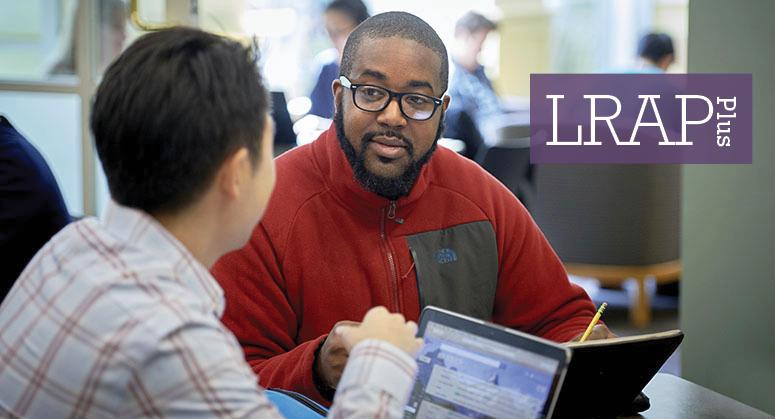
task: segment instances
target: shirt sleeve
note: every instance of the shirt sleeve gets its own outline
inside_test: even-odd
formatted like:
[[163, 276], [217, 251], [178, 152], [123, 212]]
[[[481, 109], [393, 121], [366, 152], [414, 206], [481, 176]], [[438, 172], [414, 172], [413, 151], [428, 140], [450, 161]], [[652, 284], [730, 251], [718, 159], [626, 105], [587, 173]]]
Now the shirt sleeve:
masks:
[[383, 341], [375, 340], [366, 340], [355, 346], [351, 352], [348, 363], [338, 386], [333, 405], [328, 417], [335, 418], [400, 418], [404, 416], [404, 410], [417, 370], [416, 361], [400, 349]]
[[[238, 344], [231, 333], [213, 322], [202, 321], [189, 323], [165, 335], [140, 367], [132, 375], [128, 386], [129, 400], [124, 410], [119, 413], [120, 417], [161, 417], [178, 418], [245, 417], [278, 418], [283, 417], [258, 386], [256, 377], [244, 360]], [[329, 416], [337, 418], [400, 418], [416, 372], [416, 362], [399, 348], [385, 342], [367, 339], [353, 348]]]
[[280, 418], [280, 414], [259, 388], [256, 376], [245, 362], [234, 336], [214, 321], [191, 321], [163, 336], [141, 366], [133, 372], [128, 385], [129, 400], [126, 409], [117, 416], [124, 417], [209, 418], [216, 417], [247, 417]]

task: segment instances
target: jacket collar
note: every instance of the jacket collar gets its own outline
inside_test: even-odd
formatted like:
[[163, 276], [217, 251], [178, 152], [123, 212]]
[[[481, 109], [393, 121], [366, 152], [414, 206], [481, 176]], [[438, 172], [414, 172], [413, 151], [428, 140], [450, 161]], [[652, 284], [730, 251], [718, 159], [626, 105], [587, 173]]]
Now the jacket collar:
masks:
[[[311, 144], [314, 158], [326, 178], [327, 182], [339, 200], [346, 206], [356, 211], [364, 211], [374, 215], [375, 210], [387, 208], [390, 204], [390, 200], [382, 197], [364, 188], [355, 178], [354, 172], [339, 143], [333, 122], [328, 130], [323, 133], [318, 139]], [[427, 188], [431, 174], [433, 158], [427, 163], [422, 169], [409, 195], [396, 200], [397, 216], [405, 216], [413, 207], [415, 202], [423, 195]]]

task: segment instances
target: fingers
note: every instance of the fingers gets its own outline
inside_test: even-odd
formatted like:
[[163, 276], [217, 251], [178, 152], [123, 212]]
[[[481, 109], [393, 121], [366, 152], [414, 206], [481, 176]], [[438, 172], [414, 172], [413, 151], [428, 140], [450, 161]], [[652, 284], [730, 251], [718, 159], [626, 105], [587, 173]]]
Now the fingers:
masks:
[[360, 322], [349, 320], [343, 320], [338, 322], [334, 325], [335, 328], [342, 325], [352, 326], [356, 326], [360, 324]]
[[334, 336], [341, 342], [341, 345], [348, 353], [350, 349], [361, 340], [359, 337], [359, 331], [360, 331], [358, 326], [342, 325], [335, 327], [333, 332]]
[[618, 337], [605, 325], [601, 324], [597, 325], [596, 324], [594, 332], [595, 333], [599, 336], [598, 339], [606, 339]]
[[364, 317], [363, 321], [365, 322], [370, 318], [383, 316], [389, 314], [389, 311], [383, 306], [377, 306], [372, 308], [368, 311]]
[[411, 335], [415, 335], [417, 334], [418, 326], [414, 321], [410, 321], [406, 322], [406, 324], [407, 329], [413, 334]]
[[421, 349], [424, 344], [424, 342], [423, 338], [415, 338], [415, 347], [414, 354], [415, 354]]
[[356, 327], [348, 325], [339, 325], [334, 327], [332, 333], [336, 336], [343, 338], [349, 335]]

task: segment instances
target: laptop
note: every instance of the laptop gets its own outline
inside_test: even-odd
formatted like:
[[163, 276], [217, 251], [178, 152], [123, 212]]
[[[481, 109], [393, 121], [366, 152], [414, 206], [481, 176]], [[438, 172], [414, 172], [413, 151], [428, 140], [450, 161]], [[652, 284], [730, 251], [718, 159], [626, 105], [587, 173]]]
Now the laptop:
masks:
[[291, 117], [288, 111], [286, 98], [284, 93], [280, 91], [272, 91], [271, 96], [272, 108], [271, 113], [275, 126], [274, 145], [284, 149], [292, 147], [296, 145], [296, 136], [293, 130], [293, 125]]
[[480, 320], [465, 316], [429, 305], [422, 311], [418, 332], [425, 342], [417, 356], [418, 372], [408, 403], [405, 407], [405, 418], [443, 418], [447, 419], [480, 418], [550, 418], [571, 356], [571, 351], [567, 348], [549, 341]]

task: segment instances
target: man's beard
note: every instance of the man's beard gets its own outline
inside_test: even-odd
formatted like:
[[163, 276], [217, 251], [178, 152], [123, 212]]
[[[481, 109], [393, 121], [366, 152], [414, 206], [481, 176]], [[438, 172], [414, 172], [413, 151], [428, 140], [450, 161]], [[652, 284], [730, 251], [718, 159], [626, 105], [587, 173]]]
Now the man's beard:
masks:
[[[356, 150], [347, 138], [344, 131], [344, 121], [341, 103], [339, 103], [334, 119], [337, 136], [341, 147], [354, 172], [356, 180], [366, 189], [382, 197], [392, 200], [408, 195], [420, 174], [423, 167], [430, 159], [436, 148], [443, 129], [443, 113], [433, 142], [429, 150], [418, 159], [414, 159], [414, 148], [412, 143], [399, 133], [392, 130], [366, 133], [362, 139], [360, 150]], [[368, 170], [365, 164], [365, 153], [366, 149], [373, 138], [380, 135], [396, 137], [402, 139], [406, 147], [406, 151], [409, 156], [409, 165], [402, 174], [394, 177], [382, 177]]]

